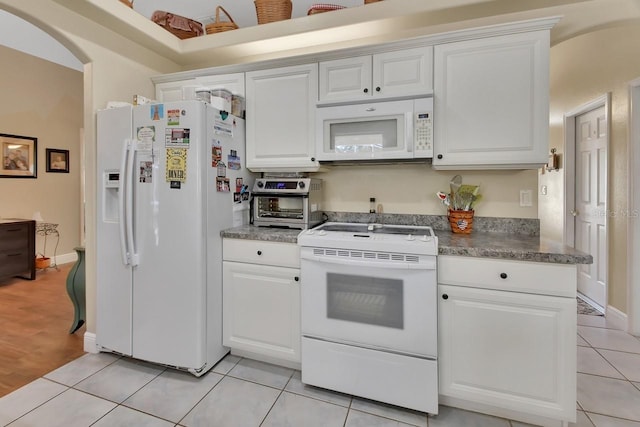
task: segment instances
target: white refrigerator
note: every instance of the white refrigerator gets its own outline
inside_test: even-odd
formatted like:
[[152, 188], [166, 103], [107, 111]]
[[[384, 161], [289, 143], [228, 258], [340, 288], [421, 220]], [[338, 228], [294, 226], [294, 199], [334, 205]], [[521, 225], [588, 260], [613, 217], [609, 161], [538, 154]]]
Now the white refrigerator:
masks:
[[245, 189], [252, 188], [253, 175], [244, 168], [244, 120], [220, 111], [201, 101], [177, 101], [158, 104], [112, 108], [99, 111], [97, 115], [97, 168], [98, 172], [96, 343], [100, 351], [112, 352], [188, 371], [197, 376], [204, 374], [229, 351], [222, 344], [222, 251], [221, 230], [249, 222], [249, 195]]

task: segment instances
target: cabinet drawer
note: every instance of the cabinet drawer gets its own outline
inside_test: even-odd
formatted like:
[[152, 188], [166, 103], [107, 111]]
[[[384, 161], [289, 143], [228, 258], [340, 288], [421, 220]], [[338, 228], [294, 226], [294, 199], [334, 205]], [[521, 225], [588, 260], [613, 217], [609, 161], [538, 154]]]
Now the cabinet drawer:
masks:
[[445, 284], [537, 294], [570, 297], [576, 297], [577, 275], [576, 265], [531, 262], [454, 256], [438, 256], [438, 284]]
[[299, 248], [295, 243], [272, 242], [251, 240], [233, 239], [223, 239], [223, 259], [226, 261], [233, 261], [257, 264], [299, 268], [300, 264], [299, 253]]
[[8, 249], [24, 250], [25, 253], [29, 243], [29, 229], [27, 224], [11, 224], [0, 227], [0, 251]]
[[31, 267], [30, 263], [34, 261], [30, 258], [27, 249], [21, 250], [8, 250], [0, 251], [0, 277], [7, 277], [28, 272]]

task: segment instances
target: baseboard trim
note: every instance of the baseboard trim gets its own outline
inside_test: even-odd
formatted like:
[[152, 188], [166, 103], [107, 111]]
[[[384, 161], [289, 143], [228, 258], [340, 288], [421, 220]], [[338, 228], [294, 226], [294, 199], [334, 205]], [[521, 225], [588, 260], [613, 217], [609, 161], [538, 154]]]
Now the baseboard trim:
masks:
[[613, 328], [629, 332], [629, 326], [628, 315], [625, 313], [610, 305], [608, 305], [606, 311], [605, 316], [607, 323], [607, 325]]
[[84, 351], [95, 354], [99, 352], [96, 341], [96, 337], [95, 333], [85, 332], [84, 337]]
[[71, 253], [64, 254], [58, 255], [56, 255], [54, 259], [52, 256], [52, 263], [59, 265], [76, 262], [77, 260], [77, 255], [76, 251]]

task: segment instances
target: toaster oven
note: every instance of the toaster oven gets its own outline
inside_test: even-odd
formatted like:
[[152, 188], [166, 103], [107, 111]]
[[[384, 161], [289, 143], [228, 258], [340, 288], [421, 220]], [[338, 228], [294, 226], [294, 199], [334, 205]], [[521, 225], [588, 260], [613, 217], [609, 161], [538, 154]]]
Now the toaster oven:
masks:
[[322, 180], [311, 178], [295, 178], [264, 178], [256, 179], [253, 190], [252, 205], [252, 223], [256, 226], [261, 226], [303, 229], [311, 228], [323, 221], [323, 214], [321, 210], [322, 194]]

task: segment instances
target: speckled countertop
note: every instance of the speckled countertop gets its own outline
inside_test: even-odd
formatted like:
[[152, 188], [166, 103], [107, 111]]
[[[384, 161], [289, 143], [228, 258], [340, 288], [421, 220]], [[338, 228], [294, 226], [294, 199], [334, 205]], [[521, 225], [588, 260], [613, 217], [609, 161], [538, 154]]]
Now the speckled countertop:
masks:
[[[342, 222], [378, 222], [370, 219], [382, 220], [388, 224], [421, 225], [431, 225], [438, 237], [439, 255], [452, 255], [539, 262], [570, 264], [589, 264], [593, 262], [592, 256], [557, 242], [541, 238], [539, 234], [539, 223], [536, 219], [492, 218], [476, 218], [472, 234], [455, 234], [450, 231], [446, 217], [429, 215], [393, 215], [385, 214], [384, 217], [371, 218], [369, 214], [360, 214], [328, 213], [328, 220]], [[246, 226], [241, 226], [222, 231], [222, 237], [229, 238], [295, 243], [301, 230]]]
[[280, 228], [260, 227], [247, 225], [224, 230], [221, 232], [222, 238], [229, 238], [266, 241], [293, 243], [297, 243], [297, 237], [301, 230]]
[[493, 258], [525, 261], [544, 262], [568, 264], [591, 264], [593, 260], [591, 255], [581, 252], [557, 242], [541, 238], [537, 236], [530, 236], [518, 234], [491, 232], [473, 232], [467, 235], [463, 234], [455, 234], [450, 231], [436, 230], [435, 232], [438, 237], [439, 255], [452, 255]]

